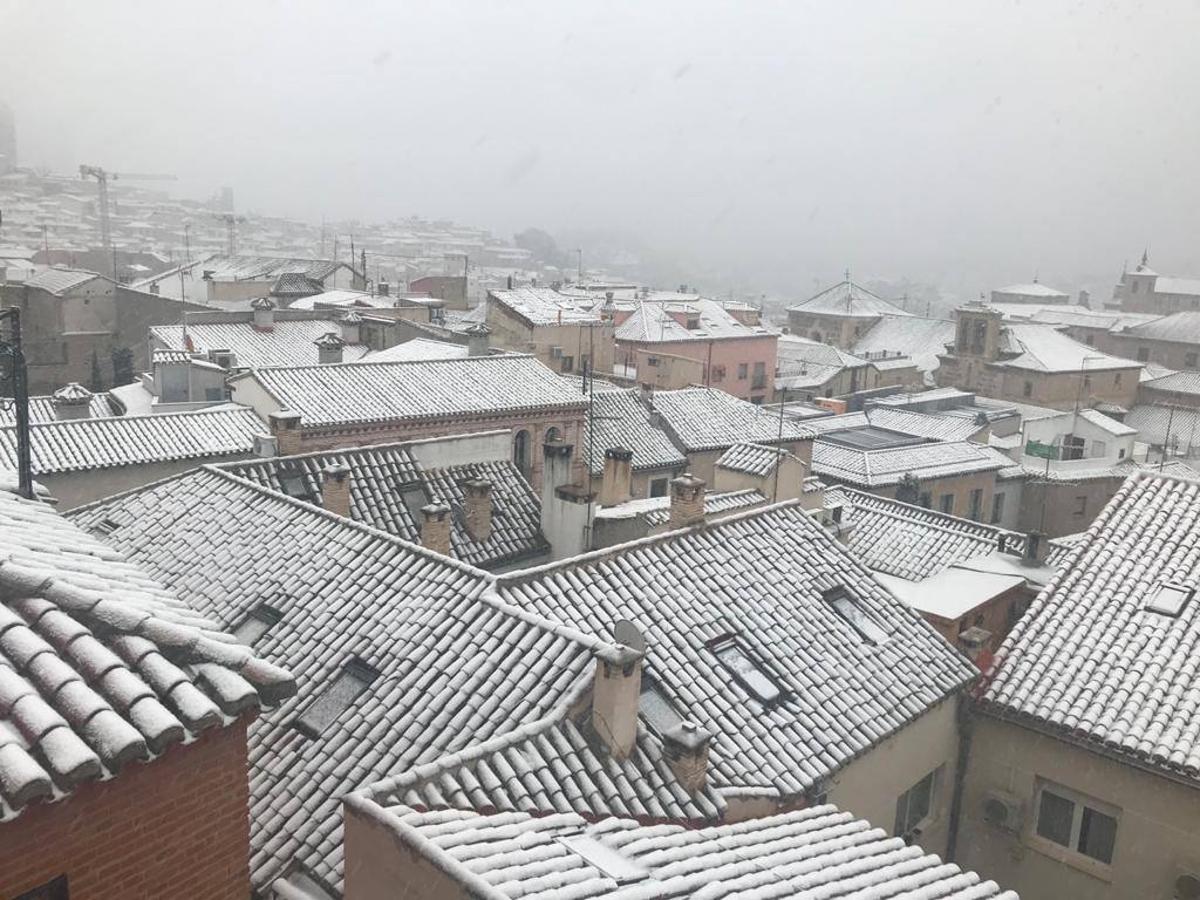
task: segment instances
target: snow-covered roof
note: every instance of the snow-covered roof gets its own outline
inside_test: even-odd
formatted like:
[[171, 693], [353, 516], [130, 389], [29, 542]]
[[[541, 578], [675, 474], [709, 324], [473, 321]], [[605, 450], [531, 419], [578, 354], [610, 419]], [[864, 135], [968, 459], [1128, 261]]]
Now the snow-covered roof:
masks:
[[96, 279], [108, 280], [103, 276], [91, 271], [54, 267], [39, 271], [24, 279], [23, 286], [43, 290], [55, 296], [63, 296], [73, 289]]
[[603, 897], [686, 898], [716, 896], [785, 897], [810, 900], [869, 896], [878, 900], [917, 896], [947, 900], [1017, 900], [1017, 895], [920, 849], [829, 805], [728, 824], [692, 829], [679, 824], [651, 825], [621, 818], [590, 819], [571, 813], [539, 817], [522, 812], [500, 813], [418, 809], [398, 804], [373, 819], [395, 832], [398, 846], [410, 846], [473, 896], [502, 900], [546, 895], [543, 888], [553, 884], [556, 895], [584, 900]]
[[783, 448], [773, 447], [747, 442], [740, 442], [733, 445], [718, 458], [716, 466], [723, 468], [758, 476], [770, 475], [788, 454]]
[[[767, 502], [767, 497], [755, 488], [721, 492], [706, 491], [704, 499], [704, 514], [707, 520], [711, 521], [722, 515], [763, 505]], [[647, 498], [644, 502], [646, 506], [642, 514], [651, 527], [669, 524], [670, 512], [670, 497], [665, 498]], [[657, 502], [652, 504], [648, 501], [652, 499]]]
[[1061, 373], [1103, 370], [1140, 368], [1141, 363], [1104, 353], [1091, 346], [1076, 341], [1052, 326], [1039, 324], [1009, 323], [1004, 326], [1009, 345], [1009, 351], [1015, 354], [1012, 358], [999, 360], [994, 364], [1010, 368], [1049, 373]]
[[[39, 395], [29, 397], [29, 419], [31, 424], [57, 421], [58, 417], [53, 395]], [[91, 393], [88, 408], [88, 417], [112, 417], [115, 413], [106, 393]], [[14, 425], [16, 420], [15, 405], [9, 397], [0, 402], [0, 426]]]
[[1003, 593], [1026, 584], [1026, 578], [1014, 573], [979, 571], [966, 566], [952, 565], [918, 582], [880, 572], [876, 574], [881, 583], [906, 604], [924, 614], [951, 621], [956, 620]]
[[1200, 311], [1184, 311], [1165, 316], [1157, 317], [1125, 328], [1119, 333], [1149, 340], [1157, 340], [1181, 343], [1200, 344]]
[[851, 281], [847, 280], [833, 286], [802, 302], [789, 307], [787, 311], [810, 314], [856, 318], [876, 318], [882, 316], [909, 317], [909, 313], [867, 289]]
[[770, 444], [791, 442], [813, 437], [813, 432], [808, 425], [785, 416], [781, 422], [779, 416], [770, 414], [757, 406], [723, 391], [707, 388], [689, 388], [680, 390], [656, 392], [652, 399], [653, 407], [660, 415], [677, 442], [687, 453], [723, 449], [743, 441]]
[[1131, 436], [1137, 434], [1137, 429], [1127, 424], [1117, 420], [1095, 409], [1087, 408], [1078, 411], [1080, 418], [1114, 436]]
[[396, 298], [389, 295], [375, 295], [362, 291], [347, 289], [335, 289], [295, 299], [288, 304], [288, 309], [299, 310], [312, 310], [327, 307], [338, 307], [394, 308], [396, 304]]
[[301, 414], [303, 427], [311, 427], [409, 420], [436, 420], [458, 415], [500, 414], [534, 410], [581, 410], [587, 407], [586, 399], [532, 356], [512, 354], [455, 359], [378, 363], [353, 363], [254, 369], [231, 380], [235, 385], [241, 379], [254, 379], [286, 409]]
[[1035, 282], [1009, 285], [992, 291], [993, 299], [1005, 296], [1030, 296], [1044, 298], [1069, 298], [1068, 294], [1039, 283]]
[[1160, 276], [1155, 280], [1154, 287], [1155, 294], [1166, 294], [1187, 295], [1191, 296], [1200, 295], [1200, 279], [1165, 276]]
[[937, 355], [945, 352], [946, 345], [953, 342], [955, 337], [955, 323], [949, 320], [905, 315], [885, 315], [854, 343], [852, 350], [856, 355], [875, 362], [872, 358], [881, 355], [910, 357], [919, 370], [928, 373], [937, 369], [941, 363]]
[[[1155, 404], [1138, 404], [1131, 408], [1125, 419], [1126, 424], [1138, 431], [1140, 441], [1162, 447], [1170, 439], [1173, 448], [1178, 447], [1178, 452], [1185, 452], [1192, 448], [1200, 449], [1200, 410], [1186, 407]], [[1188, 451], [1189, 456], [1199, 455]]]
[[1200, 395], [1200, 372], [1188, 370], [1173, 372], [1161, 377], [1141, 382], [1141, 389], [1193, 395]]
[[[670, 303], [638, 301], [631, 315], [616, 328], [616, 340], [637, 343], [667, 343], [695, 340], [714, 340], [744, 338], [775, 338], [776, 332], [762, 325], [747, 325], [726, 310], [720, 302], [703, 298], [693, 298], [684, 303]], [[689, 328], [677, 318], [695, 320], [697, 328]]]
[[[422, 442], [387, 444], [234, 462], [220, 465], [225, 471], [301, 500], [321, 506], [324, 469], [334, 464], [349, 468], [350, 518], [415, 543], [420, 541], [422, 507], [434, 501], [449, 504], [453, 510], [450, 538], [453, 557], [488, 569], [542, 553], [549, 547], [541, 529], [539, 499], [511, 459], [471, 462], [435, 467], [422, 466], [419, 453]], [[467, 528], [463, 507], [465, 497], [464, 482], [484, 478], [491, 483], [492, 518], [490, 536], [481, 542], [473, 538]], [[410, 502], [403, 496], [407, 492], [413, 496]]]
[[906, 473], [920, 480], [935, 479], [981, 472], [998, 471], [1013, 464], [1011, 459], [993, 448], [965, 441], [930, 442], [873, 450], [850, 447], [819, 439], [813, 444], [812, 473], [865, 488], [871, 488], [898, 484]]
[[[253, 449], [255, 435], [266, 433], [267, 427], [249, 408], [226, 405], [206, 409], [150, 415], [51, 421], [33, 425], [30, 430], [32, 472], [42, 475], [191, 459], [206, 460], [237, 454], [249, 454]], [[0, 467], [15, 468], [17, 452], [15, 426], [0, 427]]]
[[528, 287], [503, 290], [493, 290], [488, 292], [489, 301], [497, 303], [535, 327], [563, 324], [598, 323], [600, 319], [600, 304], [603, 300], [598, 301], [594, 298], [583, 300], [566, 296], [553, 289]]
[[60, 800], [84, 783], [118, 776], [131, 763], [152, 759], [214, 727], [221, 727], [295, 694], [296, 684], [289, 673], [256, 657], [250, 649], [222, 632], [217, 622], [194, 611], [166, 587], [95, 537], [59, 516], [48, 504], [0, 491], [0, 662], [0, 822], [16, 818], [30, 802]]
[[[168, 349], [187, 351], [185, 337], [190, 338], [194, 352], [205, 353], [214, 350], [227, 350], [233, 353], [233, 368], [251, 368], [273, 366], [316, 365], [319, 351], [313, 345], [326, 334], [341, 332], [341, 323], [333, 318], [285, 319], [277, 312], [271, 330], [258, 329], [249, 321], [235, 321], [215, 323], [189, 323], [185, 328], [181, 325], [152, 326], [149, 333]], [[342, 357], [347, 361], [354, 361], [368, 352], [367, 344], [344, 344]]]
[[910, 435], [942, 441], [955, 441], [966, 440], [974, 435], [983, 427], [972, 419], [966, 417], [931, 414], [885, 405], [870, 405], [865, 412], [865, 417], [870, 425]]
[[[1075, 547], [1069, 565], [1035, 601], [998, 650], [982, 705], [983, 710], [1130, 758], [1141, 765], [1200, 781], [1200, 736], [1193, 724], [1200, 719], [1200, 677], [1196, 672], [1195, 647], [1200, 638], [1200, 599], [1191, 595], [1200, 585], [1194, 550], [1200, 543], [1200, 481], [1142, 472], [1126, 481]], [[1151, 609], [1163, 586], [1177, 586], [1185, 598], [1176, 614]]]
[[423, 338], [415, 338], [382, 350], [367, 352], [359, 361], [366, 363], [466, 358], [470, 353], [467, 345]]
[[594, 406], [589, 421], [589, 435], [595, 434], [594, 449], [589, 451], [586, 443], [584, 459], [590, 462], [591, 471], [595, 475], [602, 474], [604, 467], [604, 451], [615, 447], [633, 451], [632, 464], [634, 471], [682, 468], [686, 465], [686, 457], [674, 443], [662, 425], [658, 423], [636, 389], [623, 390], [597, 390], [594, 394]]

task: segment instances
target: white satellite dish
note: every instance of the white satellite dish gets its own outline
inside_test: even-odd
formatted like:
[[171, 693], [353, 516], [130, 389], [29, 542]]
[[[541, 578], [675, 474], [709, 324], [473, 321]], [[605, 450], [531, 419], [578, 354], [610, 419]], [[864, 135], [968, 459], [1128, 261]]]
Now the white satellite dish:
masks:
[[613, 625], [613, 637], [616, 642], [644, 655], [646, 648], [646, 642], [644, 636], [638, 626], [628, 619], [620, 619]]

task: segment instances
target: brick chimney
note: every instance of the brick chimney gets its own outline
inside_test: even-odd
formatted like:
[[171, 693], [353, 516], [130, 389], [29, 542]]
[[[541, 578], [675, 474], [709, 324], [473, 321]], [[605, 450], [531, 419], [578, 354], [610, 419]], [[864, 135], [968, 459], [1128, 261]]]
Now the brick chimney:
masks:
[[592, 703], [592, 724], [595, 731], [616, 759], [626, 759], [632, 751], [636, 741], [641, 683], [643, 652], [616, 643], [598, 654], [595, 668]]
[[669, 766], [683, 789], [692, 795], [705, 787], [706, 782], [711, 738], [711, 733], [690, 721], [683, 721], [663, 734], [663, 750]]
[[451, 556], [451, 510], [448, 504], [440, 502], [434, 502], [422, 507], [423, 521], [421, 528], [421, 544], [428, 550], [447, 556]]
[[605, 460], [599, 499], [600, 505], [605, 507], [618, 505], [632, 499], [632, 451], [624, 448], [610, 448], [605, 451]]
[[92, 392], [76, 382], [71, 382], [54, 392], [52, 400], [57, 420], [73, 420], [90, 418], [90, 406], [93, 396]]
[[269, 425], [272, 435], [275, 439], [279, 455], [293, 455], [301, 452], [301, 417], [299, 413], [287, 410], [281, 410], [268, 414]]
[[465, 521], [467, 531], [475, 542], [485, 542], [491, 536], [493, 504], [492, 495], [493, 485], [489, 479], [477, 478], [469, 481], [464, 485], [465, 497]]
[[477, 323], [467, 328], [468, 340], [468, 355], [472, 357], [488, 355], [490, 329], [484, 323]]
[[688, 473], [675, 477], [671, 482], [671, 492], [669, 522], [668, 526], [671, 530], [688, 527], [704, 521], [705, 481]]
[[337, 333], [328, 332], [313, 342], [318, 347], [318, 363], [323, 365], [341, 363], [343, 359], [343, 350], [345, 342]]
[[1048, 538], [1044, 533], [1037, 531], [1030, 531], [1026, 536], [1022, 564], [1030, 566], [1044, 566], [1048, 558], [1050, 547]]
[[357, 344], [361, 343], [361, 328], [362, 318], [355, 310], [349, 310], [340, 318], [341, 332], [341, 339], [346, 344]]
[[324, 508], [331, 513], [344, 517], [350, 517], [350, 501], [351, 471], [349, 467], [343, 464], [334, 463], [324, 468], [322, 475], [322, 496]]
[[274, 303], [269, 297], [260, 297], [251, 302], [253, 313], [253, 328], [260, 331], [272, 332], [274, 325]]

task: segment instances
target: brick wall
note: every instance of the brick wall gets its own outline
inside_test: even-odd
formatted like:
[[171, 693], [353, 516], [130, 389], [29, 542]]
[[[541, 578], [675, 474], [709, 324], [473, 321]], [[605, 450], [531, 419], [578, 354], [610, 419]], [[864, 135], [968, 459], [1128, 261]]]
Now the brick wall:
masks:
[[145, 764], [132, 764], [109, 781], [86, 784], [62, 801], [32, 806], [11, 822], [0, 823], [0, 897], [12, 897], [66, 874], [71, 900], [133, 900], [137, 898], [245, 898], [249, 896], [248, 843], [249, 839], [246, 728], [244, 720], [227, 727], [211, 730], [193, 744], [171, 747], [159, 758]]

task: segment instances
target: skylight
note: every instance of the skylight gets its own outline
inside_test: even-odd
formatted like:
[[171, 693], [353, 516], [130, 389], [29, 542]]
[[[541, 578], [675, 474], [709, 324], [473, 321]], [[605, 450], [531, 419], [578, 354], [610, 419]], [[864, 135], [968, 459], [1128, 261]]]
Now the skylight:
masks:
[[826, 600], [838, 615], [852, 627], [866, 641], [873, 644], [883, 644], [889, 637], [888, 633], [862, 608], [857, 600], [843, 587], [839, 586], [827, 591], [824, 596]]
[[419, 482], [415, 482], [399, 486], [401, 498], [413, 520], [419, 524], [423, 521], [422, 508], [430, 502], [423, 486]]
[[333, 681], [294, 721], [294, 726], [309, 737], [316, 738], [337, 719], [367, 688], [378, 676], [378, 672], [358, 658], [351, 658]]
[[648, 680], [644, 675], [639, 702], [639, 712], [652, 729], [660, 735], [665, 733], [683, 721], [682, 717], [674, 706], [653, 680]]
[[618, 850], [608, 846], [587, 834], [581, 833], [555, 838], [560, 843], [619, 884], [628, 883], [648, 878], [649, 872], [647, 868], [626, 856]]
[[282, 619], [282, 613], [277, 609], [267, 604], [263, 603], [252, 609], [245, 619], [233, 629], [233, 635], [244, 644], [251, 646], [275, 624]]
[[305, 472], [297, 467], [280, 471], [279, 478], [282, 492], [291, 497], [298, 499], [309, 501], [313, 499], [313, 493], [309, 487]]
[[781, 695], [780, 689], [766, 672], [744, 652], [743, 648], [734, 640], [713, 647], [713, 652], [726, 668], [730, 671], [746, 690], [762, 703], [769, 704], [778, 700]]
[[1155, 587], [1145, 604], [1145, 610], [1176, 618], [1181, 612], [1194, 593], [1194, 589], [1179, 585], [1164, 583]]

